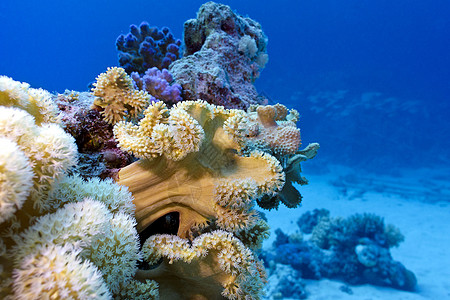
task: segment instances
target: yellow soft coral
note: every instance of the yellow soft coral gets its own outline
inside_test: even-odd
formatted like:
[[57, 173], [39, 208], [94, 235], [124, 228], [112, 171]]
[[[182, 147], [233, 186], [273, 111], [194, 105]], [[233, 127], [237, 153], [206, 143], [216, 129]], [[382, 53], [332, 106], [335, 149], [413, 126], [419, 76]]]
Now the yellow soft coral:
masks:
[[93, 104], [103, 108], [102, 114], [108, 123], [114, 124], [122, 120], [125, 116], [134, 117], [134, 118], [146, 108], [149, 104], [150, 96], [147, 92], [134, 89], [131, 77], [127, 74], [123, 68], [117, 67], [108, 68], [106, 72], [99, 75], [92, 90], [93, 95], [97, 97]]
[[229, 299], [258, 299], [261, 295], [262, 287], [265, 280], [265, 273], [261, 264], [253, 252], [243, 245], [241, 241], [228, 232], [218, 230], [210, 233], [202, 234], [191, 242], [172, 235], [155, 235], [147, 239], [143, 247], [144, 259], [150, 263], [159, 265], [155, 268], [145, 271], [140, 269], [137, 274], [138, 279], [151, 279], [158, 281], [161, 299], [219, 299], [221, 295]]
[[[241, 156], [236, 153], [239, 147], [223, 129], [224, 122], [236, 113], [201, 101], [189, 101], [180, 103], [169, 111], [162, 102], [158, 102], [149, 107], [143, 120], [138, 126], [123, 122], [116, 125], [114, 131], [121, 147], [144, 158], [120, 170], [117, 183], [128, 186], [135, 199], [138, 230], [142, 231], [159, 218], [171, 212], [178, 212], [180, 221], [178, 233], [179, 237], [188, 237], [192, 228], [214, 221], [220, 228], [236, 233], [250, 228], [256, 224], [257, 218], [251, 210], [255, 200], [263, 195], [274, 195], [283, 188], [284, 174], [279, 162], [272, 156], [266, 153], [255, 151], [248, 156]], [[165, 135], [154, 133], [164, 131]], [[191, 142], [183, 144], [186, 140]]]

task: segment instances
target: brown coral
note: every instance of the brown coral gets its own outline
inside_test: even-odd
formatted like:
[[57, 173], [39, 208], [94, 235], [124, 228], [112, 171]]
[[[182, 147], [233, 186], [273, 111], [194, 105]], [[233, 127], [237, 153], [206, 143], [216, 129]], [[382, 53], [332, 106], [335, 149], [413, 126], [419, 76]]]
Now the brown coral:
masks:
[[246, 247], [230, 233], [218, 230], [210, 233], [204, 234], [190, 242], [173, 235], [159, 235], [153, 236], [147, 240], [143, 247], [144, 259], [154, 264], [160, 263], [156, 268], [145, 271], [141, 270], [137, 272], [137, 278], [155, 280], [159, 283], [161, 299], [223, 299], [222, 296], [231, 299], [258, 299], [261, 295], [262, 287], [265, 281], [265, 274], [264, 269], [254, 253]]
[[125, 72], [124, 68], [114, 67], [112, 68], [108, 68], [106, 72], [99, 75], [94, 85], [92, 92], [97, 98], [94, 103], [96, 105], [103, 108], [102, 114], [108, 123], [114, 124], [121, 120], [126, 116], [135, 117], [147, 107], [150, 100], [150, 96], [147, 92], [134, 89], [133, 82], [130, 76]]
[[[146, 116], [137, 127], [128, 123], [120, 123], [114, 128], [120, 146], [146, 158], [124, 168], [118, 173], [118, 183], [128, 186], [135, 199], [138, 228], [141, 232], [159, 218], [171, 212], [178, 212], [180, 224], [178, 231], [179, 237], [188, 237], [193, 227], [206, 226], [208, 222], [215, 221], [220, 228], [235, 233], [249, 229], [257, 223], [257, 218], [251, 209], [255, 200], [264, 195], [274, 196], [282, 188], [284, 181], [284, 174], [279, 162], [269, 154], [254, 150], [247, 156], [238, 155], [239, 146], [223, 129], [225, 121], [237, 112], [213, 106], [201, 101], [180, 103], [168, 111], [160, 101], [147, 109]], [[196, 136], [192, 143], [182, 144], [187, 138], [178, 139], [176, 134], [179, 130], [184, 136], [189, 133]], [[179, 116], [184, 114], [186, 122], [176, 124], [185, 128], [171, 127], [173, 117], [179, 121]], [[158, 131], [164, 132], [163, 137]], [[146, 131], [151, 136], [146, 136]]]

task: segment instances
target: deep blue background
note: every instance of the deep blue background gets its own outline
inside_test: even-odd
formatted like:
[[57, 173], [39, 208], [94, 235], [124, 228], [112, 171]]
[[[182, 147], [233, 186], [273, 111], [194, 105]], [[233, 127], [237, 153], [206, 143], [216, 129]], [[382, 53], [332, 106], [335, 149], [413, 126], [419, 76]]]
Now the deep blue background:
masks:
[[[341, 156], [343, 162], [368, 164], [362, 157], [384, 155], [382, 162], [370, 159], [380, 168], [395, 161], [408, 165], [420, 162], [449, 163], [450, 131], [447, 119], [450, 115], [450, 0], [417, 1], [411, 0], [309, 0], [241, 1], [221, 1], [243, 15], [247, 15], [261, 23], [264, 31], [269, 38], [269, 62], [256, 83], [258, 90], [275, 102], [281, 102], [299, 109], [302, 115], [301, 125], [304, 142], [321, 141], [323, 156], [337, 160]], [[51, 91], [86, 90], [89, 83], [109, 66], [117, 65], [116, 38], [120, 33], [127, 33], [130, 24], [137, 24], [145, 20], [156, 26], [168, 26], [177, 38], [182, 38], [183, 21], [194, 17], [203, 1], [109, 1], [103, 0], [81, 1], [31, 1], [1, 0], [0, 5], [0, 73]], [[312, 112], [307, 96], [323, 91], [346, 90], [354, 102], [362, 92], [378, 92], [399, 102], [415, 102], [418, 110], [411, 114], [393, 109], [385, 116], [386, 109], [355, 109], [350, 116], [341, 116], [336, 109], [328, 114]], [[343, 146], [358, 142], [339, 153]], [[388, 143], [392, 153], [384, 151]], [[330, 138], [331, 129], [336, 130]]]

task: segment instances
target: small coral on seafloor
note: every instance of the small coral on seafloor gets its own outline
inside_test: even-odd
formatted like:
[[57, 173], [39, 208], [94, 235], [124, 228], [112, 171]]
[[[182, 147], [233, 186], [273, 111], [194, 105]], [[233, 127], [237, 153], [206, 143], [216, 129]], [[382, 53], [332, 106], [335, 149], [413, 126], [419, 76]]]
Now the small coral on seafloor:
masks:
[[130, 32], [126, 35], [120, 35], [116, 41], [116, 46], [119, 53], [119, 63], [129, 75], [133, 72], [144, 73], [148, 68], [156, 67], [159, 69], [168, 68], [171, 63], [180, 57], [180, 52], [181, 40], [175, 39], [167, 27], [162, 28], [161, 30], [156, 27], [150, 27], [147, 22], [142, 22], [139, 27], [134, 24], [130, 26]]
[[[300, 272], [302, 278], [311, 278], [315, 279], [328, 278], [340, 279], [350, 284], [371, 284], [391, 287], [404, 290], [414, 291], [417, 283], [414, 273], [407, 269], [399, 262], [393, 260], [389, 248], [396, 246], [405, 239], [397, 228], [390, 224], [386, 225], [381, 217], [371, 214], [354, 214], [347, 218], [331, 218], [327, 210], [324, 209], [306, 213], [300, 217], [298, 224], [301, 229], [305, 229], [305, 233], [312, 233], [308, 240], [293, 242], [280, 230], [276, 232], [278, 243], [274, 244], [272, 250], [262, 253], [261, 256], [266, 264], [280, 263], [287, 265]], [[302, 221], [307, 221], [310, 225], [302, 227]]]
[[98, 98], [94, 101], [95, 105], [103, 108], [102, 114], [107, 122], [111, 124], [114, 124], [124, 119], [125, 116], [136, 118], [148, 105], [151, 98], [147, 92], [134, 89], [133, 81], [123, 68], [114, 67], [108, 69], [105, 73], [99, 74], [92, 90], [93, 95]]
[[182, 89], [180, 85], [176, 83], [172, 84], [173, 82], [173, 78], [171, 74], [165, 69], [159, 70], [156, 66], [145, 71], [142, 77], [136, 72], [131, 73], [131, 77], [133, 78], [135, 84], [139, 89], [147, 92], [157, 100], [163, 101], [168, 105], [173, 105], [182, 100], [181, 93]]
[[202, 5], [197, 14], [197, 18], [186, 21], [184, 27], [185, 56], [170, 65], [169, 70], [176, 80], [183, 88], [183, 99], [201, 99], [213, 104], [220, 105], [229, 108], [247, 109], [251, 104], [262, 104], [267, 103], [267, 99], [257, 93], [253, 83], [259, 76], [259, 72], [264, 66], [268, 59], [266, 51], [267, 39], [262, 30], [260, 24], [251, 19], [240, 16], [234, 13], [229, 6], [212, 2], [208, 2]]

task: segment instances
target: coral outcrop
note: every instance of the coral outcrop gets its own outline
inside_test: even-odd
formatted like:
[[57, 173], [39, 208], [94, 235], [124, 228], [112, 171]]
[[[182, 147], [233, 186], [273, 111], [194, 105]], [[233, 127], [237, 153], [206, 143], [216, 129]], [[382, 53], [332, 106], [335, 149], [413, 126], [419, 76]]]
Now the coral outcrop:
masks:
[[[53, 96], [43, 90], [38, 90], [4, 76], [0, 77], [0, 270], [0, 299], [54, 299], [58, 298], [91, 299], [260, 299], [266, 279], [265, 269], [257, 254], [270, 229], [263, 216], [255, 207], [276, 208], [281, 203], [293, 208], [301, 202], [301, 196], [292, 183], [306, 184], [306, 179], [300, 176], [300, 163], [315, 156], [319, 144], [311, 144], [301, 151], [300, 131], [297, 127], [298, 113], [281, 105], [259, 105], [267, 101], [256, 93], [253, 83], [267, 60], [267, 39], [256, 21], [236, 15], [228, 6], [209, 2], [201, 7], [196, 19], [185, 23], [185, 58], [179, 60], [181, 42], [174, 39], [167, 28], [152, 28], [146, 23], [131, 26], [130, 33], [117, 38], [120, 67], [110, 68], [98, 76], [91, 93], [69, 92]], [[357, 254], [361, 261], [371, 264], [369, 249], [357, 246]]]
[[184, 57], [176, 61], [169, 66], [169, 71], [173, 74], [175, 81], [183, 87], [183, 99], [201, 99], [213, 104], [220, 105], [229, 108], [247, 109], [251, 104], [264, 104], [268, 101], [258, 93], [252, 83], [259, 77], [259, 72], [264, 66], [268, 59], [266, 51], [267, 39], [262, 30], [260, 24], [249, 18], [245, 18], [234, 13], [228, 6], [212, 2], [208, 2], [201, 6], [197, 14], [197, 18], [186, 21], [184, 25], [184, 40], [185, 50]]
[[116, 41], [116, 46], [119, 53], [119, 64], [129, 75], [133, 72], [143, 73], [148, 69], [154, 67], [160, 69], [168, 68], [171, 63], [180, 57], [180, 50], [181, 42], [179, 39], [175, 39], [170, 31], [167, 27], [160, 29], [156, 27], [150, 27], [147, 22], [142, 22], [139, 27], [134, 24], [130, 26], [130, 32], [126, 35], [120, 35]]
[[[404, 290], [414, 291], [417, 283], [414, 273], [407, 269], [400, 262], [393, 260], [389, 248], [398, 246], [404, 239], [398, 228], [390, 224], [385, 224], [382, 218], [373, 214], [355, 214], [345, 218], [330, 218], [328, 210], [322, 209], [306, 213], [300, 217], [298, 224], [303, 233], [311, 235], [308, 239], [296, 239], [286, 235], [281, 230], [277, 230], [277, 239], [273, 246], [272, 250], [265, 252], [261, 255], [267, 265], [275, 263], [287, 265], [300, 273], [302, 278], [312, 279], [331, 278], [342, 280], [350, 284], [371, 284], [391, 287]], [[302, 226], [304, 221], [307, 226]]]

